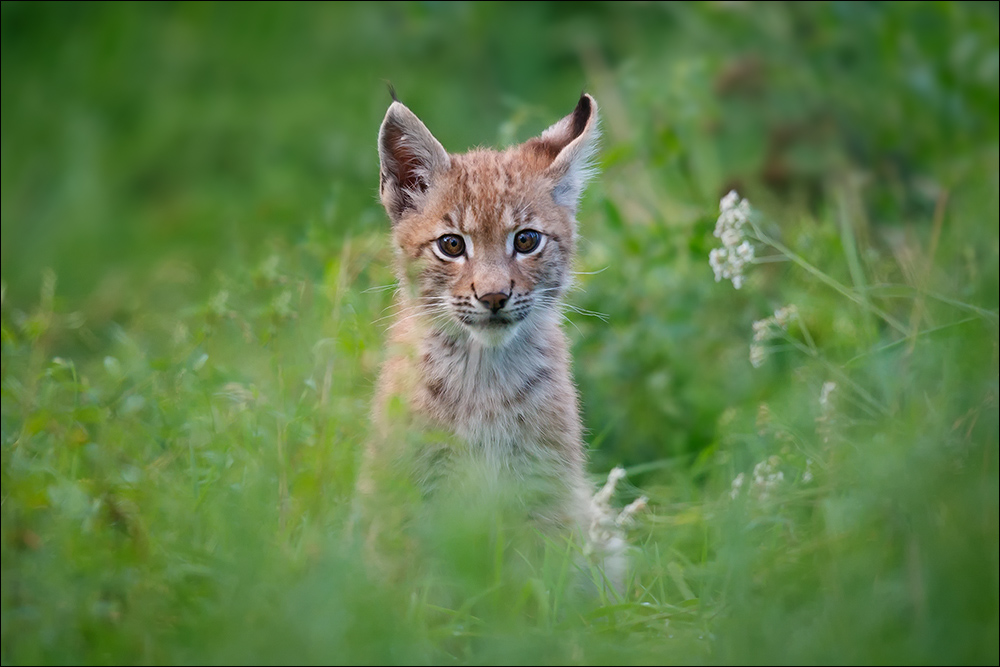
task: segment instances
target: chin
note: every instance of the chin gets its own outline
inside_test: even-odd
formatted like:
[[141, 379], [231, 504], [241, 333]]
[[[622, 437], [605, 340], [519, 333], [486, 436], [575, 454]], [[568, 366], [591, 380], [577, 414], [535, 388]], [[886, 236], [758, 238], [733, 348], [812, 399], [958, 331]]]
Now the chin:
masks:
[[502, 323], [486, 323], [478, 325], [468, 325], [465, 327], [472, 339], [484, 347], [493, 348], [502, 348], [512, 341], [516, 336], [521, 327], [521, 322], [504, 322]]

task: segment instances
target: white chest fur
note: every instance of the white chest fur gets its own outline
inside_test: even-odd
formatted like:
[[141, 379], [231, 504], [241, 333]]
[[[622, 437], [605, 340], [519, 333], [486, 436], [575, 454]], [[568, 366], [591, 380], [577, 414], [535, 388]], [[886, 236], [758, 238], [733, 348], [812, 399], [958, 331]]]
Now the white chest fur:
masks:
[[567, 427], [578, 420], [576, 403], [565, 358], [562, 334], [556, 326], [527, 329], [503, 347], [486, 347], [469, 338], [453, 337], [443, 333], [427, 337], [421, 349], [422, 407], [431, 417], [468, 444], [470, 454], [506, 467], [515, 466], [519, 459], [531, 460], [546, 459], [571, 444], [566, 439], [576, 437], [576, 429]]

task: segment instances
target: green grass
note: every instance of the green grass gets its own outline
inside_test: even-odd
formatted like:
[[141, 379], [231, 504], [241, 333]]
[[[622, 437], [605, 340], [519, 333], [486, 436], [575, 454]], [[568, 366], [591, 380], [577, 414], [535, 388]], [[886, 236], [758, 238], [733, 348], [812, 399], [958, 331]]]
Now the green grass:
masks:
[[[374, 663], [986, 663], [998, 662], [998, 264], [998, 13], [995, 3], [652, 4], [432, 3], [324, 5], [48, 4], [4, 2], [0, 27], [2, 254], [2, 662], [37, 663], [369, 662]], [[394, 579], [375, 576], [351, 531], [356, 473], [392, 295], [388, 223], [377, 202], [376, 130], [388, 103], [385, 79], [450, 150], [525, 140], [570, 110], [582, 88], [595, 95], [603, 114], [602, 172], [583, 200], [575, 306], [606, 317], [567, 313], [596, 485], [616, 463], [630, 470], [616, 503], [648, 494], [651, 508], [631, 529], [632, 571], [623, 597], [587, 593], [573, 547], [539, 537], [492, 508], [417, 501], [410, 533], [420, 545]], [[720, 198], [734, 187], [751, 202], [756, 258], [740, 291], [714, 279], [708, 260]], [[750, 365], [753, 325], [790, 303], [799, 318], [769, 331], [763, 365]]]

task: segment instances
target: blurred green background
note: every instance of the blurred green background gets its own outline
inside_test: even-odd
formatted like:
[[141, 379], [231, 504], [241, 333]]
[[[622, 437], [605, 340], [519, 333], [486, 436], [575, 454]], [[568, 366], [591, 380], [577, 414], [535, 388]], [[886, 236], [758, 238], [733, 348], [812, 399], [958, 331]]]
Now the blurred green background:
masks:
[[[4, 2], [0, 10], [2, 258], [2, 662], [264, 662], [931, 662], [996, 664], [998, 660], [998, 47], [997, 3], [554, 3], [109, 4]], [[391, 295], [389, 225], [377, 201], [377, 130], [389, 101], [386, 81], [450, 151], [527, 140], [570, 111], [582, 89], [596, 96], [603, 118], [601, 168], [580, 209], [579, 287], [568, 300], [602, 318], [567, 312], [595, 479], [618, 463], [630, 469], [621, 504], [646, 492], [652, 509], [632, 532], [634, 580], [618, 601], [570, 600], [546, 571], [502, 587], [492, 559], [471, 548], [402, 582], [370, 581], [353, 546], [342, 544]], [[734, 187], [751, 202], [769, 239], [741, 291], [714, 281], [708, 262], [720, 197]], [[791, 302], [802, 318], [770, 346], [762, 368], [749, 364], [752, 324]], [[478, 543], [477, 528], [457, 525], [440, 543]], [[752, 482], [755, 471], [783, 474], [773, 486]], [[821, 405], [821, 386], [838, 385]], [[503, 552], [502, 534], [485, 540]]]

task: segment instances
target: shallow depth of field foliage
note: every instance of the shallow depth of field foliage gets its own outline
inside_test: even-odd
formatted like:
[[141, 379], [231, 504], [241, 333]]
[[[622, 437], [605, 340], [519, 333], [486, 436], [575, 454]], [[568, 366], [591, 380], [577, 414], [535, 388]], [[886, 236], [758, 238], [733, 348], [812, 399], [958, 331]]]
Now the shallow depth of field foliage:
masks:
[[[996, 3], [677, 3], [50, 4], [3, 2], [0, 29], [2, 112], [2, 663], [370, 662], [375, 663], [683, 663], [687, 662], [998, 663], [998, 11]], [[375, 577], [349, 526], [358, 464], [393, 291], [388, 223], [377, 201], [376, 132], [389, 101], [386, 80], [450, 150], [523, 141], [572, 109], [582, 89], [596, 96], [604, 118], [600, 173], [583, 200], [577, 289], [566, 315], [596, 484], [618, 463], [630, 472], [614, 504], [649, 495], [649, 508], [630, 529], [632, 573], [623, 596], [595, 594], [572, 547], [552, 539], [533, 556], [520, 530], [461, 504], [419, 514], [403, 575]], [[739, 232], [755, 252], [738, 290], [709, 266], [721, 198], [733, 188], [750, 203], [750, 218]]]

